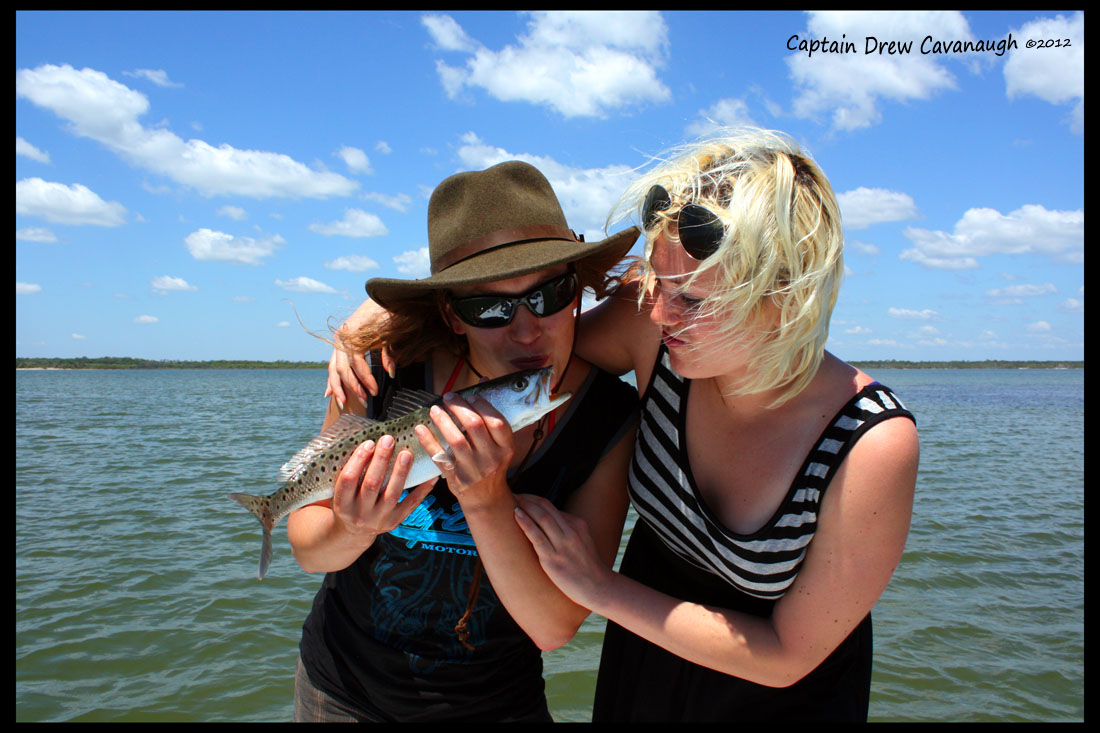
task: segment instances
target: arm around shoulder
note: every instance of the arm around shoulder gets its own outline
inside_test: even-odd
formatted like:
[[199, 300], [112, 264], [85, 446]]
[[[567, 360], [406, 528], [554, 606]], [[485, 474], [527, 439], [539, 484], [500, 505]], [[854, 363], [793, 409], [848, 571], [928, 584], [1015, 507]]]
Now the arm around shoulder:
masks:
[[651, 362], [660, 341], [660, 329], [649, 319], [649, 309], [645, 307], [639, 308], [637, 293], [638, 283], [631, 282], [624, 284], [597, 306], [582, 313], [577, 334], [577, 353], [587, 361], [615, 375], [620, 375]]

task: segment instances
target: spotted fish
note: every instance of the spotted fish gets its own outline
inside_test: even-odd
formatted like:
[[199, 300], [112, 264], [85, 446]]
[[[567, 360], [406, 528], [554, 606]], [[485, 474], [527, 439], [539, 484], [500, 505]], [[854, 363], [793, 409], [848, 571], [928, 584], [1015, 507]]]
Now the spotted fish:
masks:
[[[428, 414], [433, 403], [442, 406], [441, 397], [421, 390], [398, 390], [384, 423], [356, 415], [344, 414], [282, 466], [277, 476], [284, 486], [267, 497], [236, 493], [228, 495], [253, 513], [264, 526], [258, 578], [265, 577], [272, 556], [271, 531], [280, 520], [296, 509], [333, 497], [335, 478], [357, 446], [364, 442], [390, 435], [395, 438], [395, 447], [386, 478], [387, 482], [398, 452], [404, 449], [412, 450], [413, 460], [405, 488], [413, 487], [441, 474], [435, 461], [425, 453], [415, 435], [414, 426], [423, 424], [433, 431], [446, 452], [450, 448], [435, 428]], [[570, 398], [571, 392], [550, 396], [551, 366], [518, 372], [470, 387], [458, 392], [467, 401], [478, 395], [491, 403], [515, 431], [531, 424]]]

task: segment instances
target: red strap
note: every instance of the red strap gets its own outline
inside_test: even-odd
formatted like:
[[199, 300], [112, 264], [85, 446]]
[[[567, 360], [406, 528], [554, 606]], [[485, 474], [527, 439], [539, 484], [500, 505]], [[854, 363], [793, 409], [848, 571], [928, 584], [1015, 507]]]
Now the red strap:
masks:
[[444, 394], [451, 391], [453, 386], [456, 381], [465, 362], [464, 358], [460, 358], [456, 364], [452, 373], [443, 391]]
[[[451, 391], [465, 363], [465, 358], [460, 358], [456, 364], [454, 369], [443, 391], [444, 394]], [[553, 432], [555, 424], [555, 415], [556, 409], [549, 414], [549, 421], [547, 435]]]

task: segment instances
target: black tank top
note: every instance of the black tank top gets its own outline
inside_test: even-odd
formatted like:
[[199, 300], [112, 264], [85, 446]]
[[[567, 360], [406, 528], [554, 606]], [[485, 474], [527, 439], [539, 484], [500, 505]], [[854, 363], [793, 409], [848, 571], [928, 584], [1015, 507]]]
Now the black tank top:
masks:
[[[399, 528], [377, 538], [372, 546], [345, 570], [327, 574], [305, 622], [300, 646], [301, 660], [314, 686], [372, 720], [395, 721], [516, 719], [547, 714], [540, 651], [512, 619], [484, 576], [467, 627], [473, 652], [460, 642], [453, 628], [466, 610], [478, 554], [458, 502], [442, 480]], [[541, 495], [561, 507], [629, 428], [638, 406], [635, 388], [594, 367], [559, 419], [553, 434], [539, 446], [520, 475], [508, 477], [513, 492]], [[417, 364], [398, 370], [396, 386], [419, 389], [430, 388], [431, 364]], [[382, 396], [393, 386], [384, 378], [380, 384]], [[370, 415], [381, 414], [377, 405], [367, 404]]]
[[[848, 451], [866, 431], [886, 418], [914, 418], [889, 388], [873, 382], [851, 398], [822, 432], [772, 519], [751, 535], [737, 535], [724, 527], [701, 499], [688, 465], [684, 439], [686, 404], [690, 382], [673, 371], [662, 345], [642, 403], [642, 415], [629, 475], [631, 500], [638, 514], [619, 572], [672, 597], [766, 617], [793, 582], [815, 532], [821, 498]], [[788, 688], [767, 687], [688, 662], [609, 621], [598, 675], [593, 721], [867, 720], [872, 654], [871, 618], [869, 613], [823, 663], [803, 679]]]

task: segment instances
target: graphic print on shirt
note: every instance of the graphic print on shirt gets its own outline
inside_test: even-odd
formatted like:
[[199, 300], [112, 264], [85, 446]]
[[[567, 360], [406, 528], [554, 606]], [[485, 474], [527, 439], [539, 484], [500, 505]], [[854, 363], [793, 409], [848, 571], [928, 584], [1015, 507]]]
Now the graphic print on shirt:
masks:
[[[460, 506], [456, 500], [449, 511], [443, 506], [434, 493], [426, 497], [408, 517], [396, 528], [389, 533], [404, 540], [408, 549], [414, 549], [419, 545], [428, 550], [473, 556], [477, 556], [475, 544]], [[401, 500], [407, 495], [407, 491], [402, 494]]]

